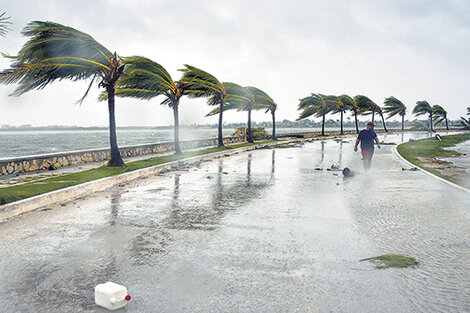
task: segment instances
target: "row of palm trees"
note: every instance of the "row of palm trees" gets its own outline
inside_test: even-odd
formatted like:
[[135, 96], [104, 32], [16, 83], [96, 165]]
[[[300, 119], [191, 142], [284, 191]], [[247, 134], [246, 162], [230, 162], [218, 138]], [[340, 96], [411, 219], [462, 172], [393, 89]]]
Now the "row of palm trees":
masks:
[[43, 88], [54, 81], [63, 79], [76, 80], [91, 79], [90, 83], [84, 95], [78, 102], [82, 102], [86, 97], [94, 82], [99, 81], [98, 86], [104, 89], [99, 99], [108, 103], [111, 156], [109, 165], [116, 166], [124, 165], [117, 144], [115, 114], [115, 97], [130, 97], [145, 100], [149, 100], [159, 96], [165, 96], [161, 104], [172, 108], [174, 116], [174, 129], [175, 153], [181, 153], [179, 142], [179, 106], [182, 96], [193, 98], [207, 98], [207, 104], [216, 107], [209, 115], [219, 114], [218, 135], [218, 146], [224, 146], [222, 134], [223, 112], [232, 109], [248, 111], [248, 141], [253, 142], [251, 131], [251, 110], [263, 110], [272, 114], [273, 126], [272, 138], [276, 139], [275, 124], [275, 112], [278, 106], [273, 99], [260, 89], [253, 87], [243, 87], [234, 83], [222, 82], [212, 75], [198, 68], [188, 65], [181, 69], [182, 77], [179, 81], [174, 81], [163, 66], [143, 56], [121, 57], [107, 49], [87, 34], [70, 27], [52, 22], [32, 21], [23, 29], [22, 34], [29, 38], [16, 56], [7, 56], [12, 61], [11, 68], [0, 72], [0, 84], [19, 84], [13, 95], [19, 96], [31, 90]]
[[[380, 116], [384, 130], [387, 131], [384, 114], [388, 114], [387, 119], [399, 115], [402, 121], [402, 131], [404, 131], [406, 110], [407, 109], [403, 102], [392, 96], [385, 99], [383, 108], [366, 96], [360, 95], [353, 97], [344, 94], [339, 96], [332, 95], [312, 94], [299, 100], [298, 110], [301, 112], [297, 120], [301, 120], [311, 116], [322, 118], [322, 135], [325, 135], [324, 128], [326, 115], [330, 113], [335, 114], [340, 114], [340, 133], [344, 135], [343, 124], [343, 116], [347, 111], [351, 111], [354, 116], [356, 129], [359, 134], [358, 121], [358, 115], [371, 115], [372, 122], [374, 122], [376, 113]], [[431, 131], [433, 131], [433, 121], [438, 124], [444, 121], [448, 130], [447, 112], [442, 106], [438, 105], [431, 106], [428, 102], [424, 101], [417, 101], [412, 113], [418, 116], [420, 115], [429, 114], [430, 126]]]

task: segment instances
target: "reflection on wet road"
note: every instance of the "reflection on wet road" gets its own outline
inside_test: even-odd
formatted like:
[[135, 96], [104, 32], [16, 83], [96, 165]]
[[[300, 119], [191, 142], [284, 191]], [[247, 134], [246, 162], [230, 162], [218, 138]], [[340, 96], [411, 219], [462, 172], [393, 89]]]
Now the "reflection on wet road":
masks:
[[[149, 177], [43, 211], [32, 212], [0, 225], [3, 244], [0, 248], [0, 312], [103, 312], [93, 303], [93, 289], [96, 284], [111, 281], [124, 284], [134, 297], [125, 310], [129, 312], [378, 312], [470, 312], [470, 262], [469, 195], [419, 172], [402, 171], [403, 164], [391, 152], [391, 146], [385, 146], [374, 155], [372, 171], [362, 172], [360, 154], [353, 152], [353, 138], [337, 142], [332, 140], [304, 144], [303, 148], [260, 150], [202, 163], [198, 166]], [[416, 269], [375, 270], [372, 264], [357, 260], [385, 253], [405, 254], [418, 258], [422, 265]], [[325, 170], [333, 163], [339, 163], [357, 172], [356, 177], [344, 179], [339, 172]], [[401, 142], [411, 137], [394, 134], [385, 138], [385, 142]]]

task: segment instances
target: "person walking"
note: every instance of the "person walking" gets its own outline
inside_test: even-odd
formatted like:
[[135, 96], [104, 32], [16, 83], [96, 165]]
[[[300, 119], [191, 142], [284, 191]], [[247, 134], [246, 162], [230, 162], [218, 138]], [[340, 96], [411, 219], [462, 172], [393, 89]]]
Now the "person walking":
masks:
[[374, 140], [377, 144], [377, 146], [380, 150], [380, 143], [377, 135], [374, 130], [374, 123], [368, 121], [366, 128], [360, 131], [355, 144], [354, 151], [357, 152], [359, 143], [361, 143], [361, 149], [363, 158], [364, 168], [365, 170], [369, 170], [371, 166], [371, 161], [374, 151]]

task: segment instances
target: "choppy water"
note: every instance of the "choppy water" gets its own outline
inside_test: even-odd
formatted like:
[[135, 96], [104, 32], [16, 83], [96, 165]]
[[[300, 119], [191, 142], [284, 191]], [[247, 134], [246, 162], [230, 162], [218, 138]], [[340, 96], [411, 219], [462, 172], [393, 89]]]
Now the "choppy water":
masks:
[[467, 173], [469, 173], [470, 175], [470, 140], [466, 140], [468, 141], [462, 142], [460, 143], [455, 146], [449, 149], [454, 150], [464, 154], [464, 155], [458, 157], [452, 158], [448, 158], [447, 160], [452, 162], [457, 166], [465, 169]]
[[[62, 130], [40, 131], [4, 131], [0, 130], [0, 159], [33, 155], [82, 150], [105, 148], [109, 147], [109, 132], [105, 130]], [[118, 129], [117, 134], [118, 146], [126, 146], [173, 141], [173, 130], [143, 129], [136, 130], [128, 129]], [[180, 140], [212, 138], [217, 138], [217, 129], [186, 129], [182, 128], [180, 131]], [[281, 134], [283, 133], [305, 131], [318, 131], [318, 129], [300, 128], [288, 128], [286, 129], [277, 129], [277, 133]], [[235, 130], [228, 128], [223, 130], [224, 136], [232, 136]], [[270, 133], [270, 128], [266, 130]]]

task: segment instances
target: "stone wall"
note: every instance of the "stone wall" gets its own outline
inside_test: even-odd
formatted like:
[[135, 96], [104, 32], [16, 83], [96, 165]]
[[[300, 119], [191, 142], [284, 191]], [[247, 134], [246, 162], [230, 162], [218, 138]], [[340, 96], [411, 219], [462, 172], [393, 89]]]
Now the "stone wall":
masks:
[[[0, 160], [0, 176], [5, 175], [12, 175], [20, 173], [31, 172], [42, 170], [47, 170], [52, 167], [58, 168], [71, 165], [75, 165], [90, 162], [96, 162], [105, 161], [110, 158], [110, 154], [109, 147], [105, 149], [90, 150], [71, 152], [67, 152], [54, 154], [33, 156], [25, 158], [24, 157]], [[174, 151], [174, 142], [165, 142], [161, 143], [133, 146], [121, 147], [120, 151], [123, 158], [131, 157], [150, 154], [166, 153]], [[200, 140], [189, 140], [180, 142], [181, 150], [187, 150], [202, 147], [217, 146], [217, 139], [202, 139]], [[240, 137], [227, 137], [223, 139], [225, 144], [244, 142], [246, 138]]]

